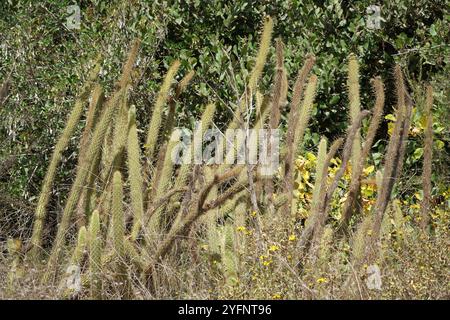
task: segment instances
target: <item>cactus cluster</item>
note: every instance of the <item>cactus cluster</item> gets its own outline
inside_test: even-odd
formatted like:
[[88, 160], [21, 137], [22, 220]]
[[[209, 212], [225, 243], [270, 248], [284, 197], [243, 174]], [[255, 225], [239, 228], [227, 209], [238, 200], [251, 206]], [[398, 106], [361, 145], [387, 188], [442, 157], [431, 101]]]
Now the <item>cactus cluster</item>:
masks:
[[[156, 297], [165, 279], [163, 269], [166, 262], [176, 258], [196, 260], [196, 242], [205, 243], [207, 252], [227, 287], [231, 289], [239, 285], [239, 279], [245, 271], [240, 255], [254, 240], [262, 251], [266, 230], [277, 224], [280, 232], [292, 232], [293, 224], [298, 235], [289, 239], [295, 241], [298, 255], [293, 259], [304, 265], [317, 263], [322, 273], [331, 257], [331, 248], [336, 239], [351, 243], [353, 264], [360, 268], [363, 264], [375, 261], [380, 253], [376, 245], [383, 233], [383, 222], [394, 185], [403, 161], [411, 111], [400, 66], [395, 69], [398, 102], [396, 124], [388, 145], [383, 171], [378, 173], [379, 191], [373, 210], [369, 215], [362, 215], [357, 204], [362, 174], [384, 109], [384, 87], [380, 78], [373, 79], [375, 98], [373, 111], [361, 110], [358, 61], [354, 55], [349, 56], [348, 83], [350, 124], [346, 136], [329, 143], [324, 137], [320, 141], [316, 157], [314, 183], [311, 202], [306, 219], [298, 218], [299, 205], [293, 193], [296, 182], [295, 159], [304, 152], [302, 143], [312, 112], [319, 79], [311, 71], [315, 62], [314, 56], [308, 55], [292, 87], [292, 94], [288, 94], [289, 82], [283, 59], [283, 44], [281, 39], [276, 39], [274, 84], [268, 94], [264, 94], [259, 84], [272, 44], [273, 22], [270, 17], [265, 17], [260, 43], [254, 64], [228, 129], [277, 129], [280, 125], [282, 108], [287, 107], [287, 126], [281, 149], [279, 175], [267, 176], [260, 175], [260, 165], [225, 164], [175, 164], [172, 156], [180, 136], [174, 129], [175, 103], [194, 76], [194, 71], [189, 72], [175, 85], [175, 80], [180, 68], [180, 62], [176, 61], [171, 65], [156, 96], [144, 143], [140, 142], [136, 107], [129, 105], [135, 62], [139, 53], [139, 40], [132, 43], [121, 77], [107, 100], [97, 79], [101, 63], [97, 62], [79, 96], [57, 143], [45, 177], [36, 210], [30, 249], [26, 256], [37, 266], [45, 267], [42, 283], [49, 284], [62, 279], [62, 268], [73, 264], [81, 270], [82, 291], [94, 299], [101, 299], [106, 291], [114, 290], [120, 298], [135, 297], [134, 284], [139, 283]], [[55, 236], [49, 247], [43, 245], [43, 229], [55, 174], [69, 140], [74, 135], [90, 93], [91, 97], [80, 145], [78, 167]], [[432, 141], [431, 117], [432, 93], [428, 88], [426, 111], [428, 119], [424, 171], [425, 196], [422, 224], [426, 228], [430, 194], [431, 147]], [[343, 206], [341, 220], [337, 227], [329, 223], [331, 204], [335, 191], [350, 163], [352, 168], [351, 180]], [[205, 106], [201, 118], [202, 127], [193, 134], [202, 136], [212, 126], [216, 108], [215, 102]], [[339, 153], [342, 161], [331, 181], [328, 173], [332, 159]], [[363, 143], [362, 120], [372, 114], [368, 130]], [[192, 154], [196, 143], [195, 137], [186, 154]], [[396, 220], [400, 221], [398, 205], [394, 202]], [[260, 254], [266, 265], [271, 265], [265, 254]], [[70, 234], [78, 234], [76, 243], [70, 240]], [[66, 262], [64, 252], [69, 248], [71, 254]], [[242, 236], [251, 230], [254, 237]], [[276, 252], [278, 246], [272, 246], [270, 252]], [[192, 243], [186, 251], [186, 242]]]

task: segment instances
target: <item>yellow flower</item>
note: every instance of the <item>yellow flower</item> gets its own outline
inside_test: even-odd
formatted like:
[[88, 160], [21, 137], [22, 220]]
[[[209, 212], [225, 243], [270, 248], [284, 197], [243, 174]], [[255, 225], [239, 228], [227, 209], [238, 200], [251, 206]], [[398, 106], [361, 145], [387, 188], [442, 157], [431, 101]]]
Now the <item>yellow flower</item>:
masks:
[[374, 171], [375, 167], [375, 166], [372, 165], [364, 169], [363, 170], [364, 175], [368, 176], [370, 174]]
[[267, 267], [268, 265], [269, 267], [272, 262], [272, 260], [265, 260], [265, 262], [264, 260], [262, 264]]
[[272, 245], [269, 247], [269, 251], [274, 252], [280, 249], [279, 248], [277, 245]]
[[330, 161], [330, 163], [336, 165], [334, 166], [339, 166], [341, 161], [339, 158], [332, 158]]
[[301, 156], [300, 156], [295, 160], [295, 164], [298, 169], [301, 169], [304, 165], [306, 161], [306, 159]]
[[252, 217], [254, 217], [258, 214], [257, 213], [256, 211], [252, 211], [251, 214]]
[[306, 182], [308, 182], [309, 178], [310, 178], [310, 174], [309, 171], [307, 171], [305, 170], [302, 175], [303, 180]]
[[307, 152], [306, 155], [307, 159], [311, 162], [315, 162], [316, 160], [316, 156], [311, 152]]
[[319, 284], [328, 282], [328, 280], [326, 278], [322, 277], [320, 278], [319, 278], [315, 281]]
[[297, 239], [296, 235], [292, 234], [291, 234], [288, 239], [290, 241], [295, 241]]
[[281, 297], [282, 299], [281, 294], [277, 293], [273, 295], [272, 298], [275, 299], [281, 299]]
[[243, 226], [239, 226], [235, 229], [239, 232], [245, 232], [246, 230], [247, 229]]

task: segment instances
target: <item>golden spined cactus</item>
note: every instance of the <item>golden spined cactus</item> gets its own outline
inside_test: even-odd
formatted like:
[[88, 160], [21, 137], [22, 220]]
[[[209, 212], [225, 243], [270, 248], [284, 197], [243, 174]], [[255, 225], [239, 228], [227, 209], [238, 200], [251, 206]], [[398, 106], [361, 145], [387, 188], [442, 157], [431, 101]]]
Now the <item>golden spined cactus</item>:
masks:
[[324, 229], [322, 236], [320, 240], [320, 243], [318, 255], [318, 260], [319, 266], [322, 270], [326, 269], [327, 263], [329, 262], [331, 255], [333, 244], [333, 229], [331, 226], [327, 225]]
[[285, 102], [287, 97], [286, 72], [284, 65], [284, 58], [283, 54], [284, 46], [282, 41], [279, 37], [276, 41], [276, 60], [275, 77], [275, 81], [273, 89], [273, 94], [271, 110], [270, 125], [271, 129], [277, 129], [279, 124], [281, 115], [280, 108]]
[[89, 261], [90, 283], [90, 290], [91, 298], [97, 300], [102, 298], [102, 290], [101, 267], [102, 245], [100, 230], [100, 224], [99, 213], [96, 209], [92, 214], [89, 226]]
[[316, 166], [316, 175], [310, 212], [298, 243], [298, 246], [302, 252], [310, 243], [311, 236], [313, 236], [313, 246], [311, 246], [311, 251], [315, 252], [318, 246], [318, 242], [320, 241], [326, 217], [326, 197], [328, 189], [327, 186], [327, 175], [330, 162], [333, 157], [342, 144], [343, 139], [338, 139], [334, 141], [327, 154], [327, 140], [323, 137], [319, 144]]
[[233, 223], [227, 222], [223, 229], [223, 234], [222, 257], [222, 263], [223, 273], [225, 280], [226, 285], [230, 288], [236, 285], [238, 281], [237, 261], [235, 251], [235, 238]]
[[[360, 96], [359, 73], [359, 64], [357, 58], [354, 54], [349, 55], [348, 72], [348, 77], [347, 82], [349, 98], [350, 108], [350, 115], [352, 123], [357, 120], [357, 118], [361, 110], [360, 105]], [[353, 143], [351, 161], [353, 167], [358, 164], [360, 160], [361, 152], [361, 140], [360, 131], [358, 130]]]
[[297, 123], [293, 133], [292, 144], [286, 146], [282, 153], [287, 155], [285, 163], [289, 162], [289, 165], [285, 166], [285, 172], [284, 174], [286, 178], [284, 182], [284, 190], [288, 193], [289, 197], [287, 204], [287, 212], [292, 214], [294, 209], [292, 205], [293, 203], [293, 184], [294, 182], [292, 169], [293, 165], [293, 161], [299, 153], [301, 148], [305, 131], [308, 125], [315, 97], [318, 79], [316, 75], [312, 74], [307, 85], [302, 105]]
[[119, 259], [123, 259], [125, 255], [124, 252], [124, 243], [125, 231], [124, 220], [123, 203], [122, 205], [123, 197], [122, 175], [119, 171], [115, 171], [113, 176], [112, 197], [112, 203], [111, 207], [112, 215], [112, 239], [114, 249]]
[[86, 227], [82, 226], [79, 230], [76, 244], [71, 256], [69, 262], [65, 271], [65, 276], [61, 280], [59, 288], [62, 292], [62, 296], [65, 298], [68, 298], [79, 292], [81, 289], [81, 279], [76, 278], [81, 276], [82, 265], [84, 261], [85, 255], [88, 251], [87, 249], [88, 241], [88, 233]]
[[401, 204], [400, 200], [396, 199], [392, 201], [394, 228], [396, 235], [396, 241], [399, 246], [402, 244], [405, 235], [406, 227], [406, 223], [405, 218], [403, 215]]
[[135, 241], [138, 236], [140, 229], [141, 229], [144, 209], [143, 204], [143, 185], [142, 170], [140, 162], [140, 150], [136, 122], [136, 110], [135, 106], [131, 106], [129, 111], [128, 120], [128, 137], [127, 141], [128, 171], [128, 175], [130, 186], [130, 191], [131, 205], [133, 212], [133, 223], [131, 235], [131, 240]]
[[[86, 156], [85, 156], [95, 123], [97, 119], [98, 110], [103, 103], [104, 98], [102, 86], [98, 84], [94, 87], [86, 118], [86, 123], [80, 142], [78, 165], [80, 167], [89, 165], [84, 163]], [[86, 225], [86, 213], [90, 212], [89, 208], [94, 181], [97, 174], [98, 166], [93, 165], [90, 173], [88, 179], [87, 187], [82, 192], [77, 207], [77, 223], [79, 227]]]
[[112, 193], [112, 202], [111, 209], [112, 213], [111, 217], [112, 229], [112, 239], [113, 249], [115, 253], [115, 257], [117, 258], [115, 267], [118, 283], [117, 288], [122, 296], [127, 297], [129, 293], [129, 288], [127, 272], [125, 241], [125, 225], [123, 205], [123, 193], [122, 176], [119, 171], [115, 171], [113, 176]]
[[270, 47], [273, 29], [273, 21], [270, 16], [266, 16], [264, 19], [263, 29], [260, 41], [258, 53], [256, 59], [255, 64], [250, 75], [248, 86], [249, 92], [254, 93], [258, 82], [261, 76], [267, 57]]
[[74, 133], [82, 115], [85, 101], [93, 83], [98, 76], [100, 69], [100, 60], [95, 65], [89, 76], [87, 83], [85, 84], [75, 102], [75, 105], [69, 116], [64, 129], [56, 144], [51, 160], [44, 179], [35, 212], [35, 217], [32, 236], [31, 240], [32, 246], [30, 254], [31, 259], [35, 262], [39, 260], [42, 243], [42, 237], [43, 227], [46, 216], [46, 210], [51, 194], [51, 189], [56, 173], [56, 171], [61, 161], [63, 152], [67, 147], [71, 138]]
[[128, 132], [128, 94], [129, 86], [127, 86], [122, 97], [118, 107], [118, 112], [115, 118], [114, 128], [113, 135], [112, 152], [110, 160], [111, 162], [107, 163], [107, 170], [112, 170], [112, 172], [121, 168], [123, 164]]
[[[206, 131], [212, 123], [216, 109], [216, 104], [208, 104], [205, 109], [202, 115], [201, 120], [201, 129], [199, 126], [194, 134], [195, 135], [203, 137]], [[177, 189], [185, 187], [192, 172], [192, 165], [191, 163], [193, 159], [187, 159], [186, 158], [187, 162], [182, 164], [180, 168], [174, 184], [174, 188]], [[170, 218], [176, 213], [174, 213], [176, 206], [175, 204], [181, 199], [181, 194], [176, 194], [171, 198], [171, 202], [168, 207], [167, 214]], [[187, 152], [188, 155], [192, 155], [194, 151], [194, 143], [191, 143], [191, 145], [187, 147], [190, 148], [191, 152]]]
[[78, 266], [82, 263], [84, 255], [86, 251], [87, 241], [87, 231], [85, 226], [82, 226], [79, 230], [77, 239], [77, 243], [71, 257], [70, 261], [70, 265], [74, 265]]
[[306, 88], [303, 102], [302, 107], [300, 112], [300, 116], [299, 120], [295, 129], [295, 133], [293, 142], [294, 154], [294, 159], [298, 154], [302, 144], [305, 131], [309, 122], [310, 117], [315, 97], [318, 79], [316, 75], [312, 74], [309, 80]]
[[[181, 135], [179, 131], [175, 131], [170, 139], [161, 172], [156, 174], [159, 175], [158, 179], [155, 179], [159, 184], [152, 187], [155, 189], [155, 199], [162, 197], [167, 191], [172, 182], [172, 176], [174, 165], [172, 157], [173, 152], [176, 147], [180, 142]], [[157, 207], [154, 212], [150, 213], [151, 215], [149, 220], [146, 226], [146, 235], [148, 240], [153, 239], [159, 240], [162, 236], [163, 230], [166, 228], [161, 225], [167, 222], [164, 216], [163, 219], [162, 215], [165, 211], [165, 206], [164, 205]], [[149, 240], [149, 245], [150, 243], [154, 244], [155, 243]]]
[[433, 89], [429, 84], [426, 89], [425, 113], [426, 119], [425, 135], [424, 146], [424, 155], [422, 176], [423, 190], [423, 200], [421, 206], [421, 219], [420, 224], [423, 230], [426, 230], [429, 222], [431, 197], [431, 191], [432, 187], [431, 183], [432, 165], [432, 156], [433, 134], [433, 127], [432, 129], [433, 121], [432, 113], [433, 97]]
[[352, 261], [355, 266], [361, 266], [364, 260], [366, 251], [366, 239], [372, 235], [373, 231], [373, 215], [368, 213], [358, 225], [355, 232], [352, 237], [351, 243], [352, 249]]
[[340, 233], [345, 232], [349, 222], [355, 209], [355, 204], [360, 188], [360, 179], [368, 156], [372, 147], [373, 142], [382, 117], [385, 99], [384, 88], [381, 78], [378, 77], [373, 79], [372, 83], [376, 99], [372, 117], [362, 150], [360, 159], [358, 163], [354, 163], [352, 174], [351, 183], [350, 183], [348, 195], [343, 207], [341, 220], [338, 228]]
[[245, 114], [254, 94], [256, 94], [258, 82], [261, 77], [267, 58], [270, 49], [273, 30], [273, 21], [270, 16], [266, 16], [264, 19], [262, 34], [260, 39], [259, 48], [257, 54], [255, 58], [255, 64], [252, 69], [250, 73], [246, 89], [241, 98], [240, 101], [239, 107], [235, 110], [233, 120], [229, 123], [228, 129], [235, 129], [239, 127], [243, 119], [243, 115]]
[[[47, 265], [47, 270], [43, 278], [44, 283], [48, 282], [56, 273], [60, 255], [66, 238], [66, 234], [71, 222], [72, 215], [78, 202], [80, 195], [89, 173], [88, 168], [77, 168], [77, 171], [75, 179], [68, 196], [62, 215], [61, 221], [59, 224], [57, 233]], [[105, 109], [93, 133], [90, 145], [86, 153], [86, 164], [93, 163], [100, 154], [101, 149], [107, 129], [115, 111], [118, 100], [122, 96], [122, 92], [118, 91], [107, 103], [108, 105]]]
[[294, 153], [296, 150], [294, 142], [297, 125], [300, 119], [301, 107], [301, 98], [302, 98], [307, 77], [311, 70], [315, 62], [315, 57], [311, 55], [308, 55], [302, 68], [298, 73], [297, 78], [294, 85], [288, 118], [288, 121], [286, 137], [286, 143], [282, 151], [286, 156], [284, 165], [285, 187], [285, 192], [288, 193], [293, 189], [294, 178], [293, 169], [295, 157]]
[[400, 66], [396, 65], [394, 72], [396, 83], [397, 106], [396, 115], [396, 122], [388, 143], [384, 166], [382, 182], [382, 187], [377, 195], [376, 203], [374, 208], [375, 212], [374, 229], [373, 237], [370, 244], [372, 244], [379, 240], [379, 234], [384, 213], [390, 199], [395, 180], [398, 175], [398, 169], [399, 163], [403, 161], [400, 156], [402, 141], [402, 132], [404, 127], [404, 123], [407, 116], [407, 112], [405, 104], [405, 97], [406, 95], [402, 72]]
[[317, 213], [320, 209], [321, 201], [320, 197], [321, 195], [321, 190], [323, 183], [322, 177], [324, 172], [324, 166], [326, 161], [327, 149], [327, 139], [324, 137], [322, 137], [319, 144], [316, 164], [315, 173], [315, 181], [313, 191], [310, 213], [305, 223], [305, 227], [302, 233], [302, 235], [298, 243], [298, 247], [302, 250], [304, 249], [308, 242], [312, 233], [315, 223], [316, 225]]
[[[280, 107], [285, 103], [287, 96], [287, 80], [286, 71], [284, 67], [283, 45], [282, 40], [278, 38], [276, 41], [276, 56], [275, 79], [272, 96], [273, 96], [271, 103], [271, 113], [269, 123], [270, 129], [274, 130], [278, 129], [280, 121], [281, 115]], [[272, 179], [269, 179], [266, 184], [266, 189], [267, 197], [271, 200], [274, 190], [274, 183]], [[271, 155], [275, 152], [272, 149], [271, 139], [269, 139], [268, 150]], [[273, 212], [274, 209], [272, 204], [269, 204], [270, 210], [268, 211]]]
[[[320, 140], [317, 157], [315, 181], [313, 191], [311, 207], [311, 213], [317, 212], [321, 204], [321, 200], [320, 197], [323, 181], [324, 167], [326, 159], [327, 149], [327, 141], [324, 137]], [[314, 223], [313, 219], [317, 218], [311, 215], [307, 220], [307, 224]]]
[[146, 149], [145, 154], [147, 158], [151, 161], [153, 157], [157, 142], [162, 119], [163, 108], [167, 100], [169, 95], [169, 91], [173, 80], [180, 66], [180, 61], [176, 60], [170, 67], [165, 77], [162, 85], [159, 91], [153, 108], [151, 120], [148, 129], [147, 133], [147, 137], [145, 147]]
[[239, 265], [239, 255], [245, 253], [245, 233], [247, 230], [247, 220], [248, 208], [247, 201], [241, 197], [241, 200], [237, 204], [236, 208], [234, 212], [234, 221], [235, 243], [234, 247], [237, 254], [235, 258], [236, 264]]
[[127, 60], [124, 65], [122, 70], [122, 74], [118, 84], [119, 88], [124, 88], [130, 84], [131, 80], [131, 75], [135, 65], [139, 50], [141, 42], [140, 39], [135, 39], [132, 44], [130, 50], [128, 51]]
[[181, 95], [186, 89], [189, 84], [193, 78], [195, 73], [192, 69], [180, 80], [175, 89], [175, 94], [168, 97], [169, 103], [169, 109], [168, 114], [166, 119], [162, 136], [163, 136], [163, 142], [165, 143], [169, 135], [172, 132], [175, 122], [176, 104]]
[[[217, 254], [220, 252], [220, 248], [219, 233], [217, 223], [219, 216], [219, 210], [220, 209], [216, 208], [208, 212], [204, 215], [202, 219], [206, 227], [206, 235], [208, 246], [208, 251], [212, 254]], [[205, 180], [208, 181], [213, 181], [214, 170], [210, 166], [206, 166], [204, 170]], [[217, 198], [218, 192], [218, 186], [216, 185], [212, 187], [210, 192], [207, 197], [207, 201]]]

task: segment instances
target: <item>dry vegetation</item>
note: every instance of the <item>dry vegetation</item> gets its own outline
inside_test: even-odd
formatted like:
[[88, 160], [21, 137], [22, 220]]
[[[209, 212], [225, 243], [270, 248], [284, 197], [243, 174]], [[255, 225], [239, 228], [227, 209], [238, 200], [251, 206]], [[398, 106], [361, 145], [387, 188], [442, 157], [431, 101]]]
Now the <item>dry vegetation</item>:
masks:
[[[173, 86], [179, 65], [176, 61], [168, 70], [156, 99], [146, 137], [142, 137], [136, 119], [136, 110], [127, 97], [133, 86], [134, 65], [139, 52], [139, 40], [133, 43], [114, 92], [105, 97], [97, 79], [101, 64], [101, 57], [94, 65], [88, 80], [80, 92], [65, 128], [56, 144], [35, 212], [31, 239], [9, 239], [0, 258], [0, 298], [135, 299], [181, 298], [296, 299], [362, 299], [383, 298], [430, 299], [449, 298], [449, 228], [450, 216], [445, 204], [433, 204], [431, 200], [432, 124], [432, 88], [427, 86], [425, 109], [427, 120], [424, 151], [423, 198], [413, 206], [391, 196], [402, 170], [413, 104], [406, 89], [401, 68], [397, 66], [393, 72], [397, 98], [395, 120], [382, 167], [377, 170], [369, 162], [369, 156], [384, 110], [384, 86], [380, 77], [373, 80], [373, 107], [361, 111], [358, 61], [356, 56], [349, 56], [348, 66], [349, 126], [345, 137], [329, 142], [322, 137], [316, 153], [307, 152], [300, 147], [311, 115], [318, 78], [311, 71], [316, 59], [312, 55], [305, 57], [304, 66], [293, 81], [287, 80], [281, 39], [276, 39], [276, 64], [272, 89], [269, 93], [260, 92], [258, 82], [263, 72], [271, 44], [273, 22], [268, 16], [264, 21], [259, 50], [245, 89], [234, 110], [234, 117], [227, 128], [279, 128], [282, 112], [287, 114], [287, 130], [282, 138], [279, 171], [271, 178], [260, 174], [258, 165], [240, 165], [174, 164], [170, 156], [175, 145], [170, 138], [175, 122], [175, 104], [194, 75], [191, 71]], [[86, 124], [79, 144], [78, 167], [54, 236], [49, 230], [47, 208], [55, 175], [65, 150], [79, 123], [86, 107]], [[201, 133], [213, 124], [215, 104], [204, 107]], [[0, 104], [7, 89], [6, 82], [0, 91]], [[367, 130], [361, 130], [363, 120], [369, 123]], [[288, 101], [288, 91], [292, 88], [292, 98]], [[406, 217], [405, 209], [414, 211]]]

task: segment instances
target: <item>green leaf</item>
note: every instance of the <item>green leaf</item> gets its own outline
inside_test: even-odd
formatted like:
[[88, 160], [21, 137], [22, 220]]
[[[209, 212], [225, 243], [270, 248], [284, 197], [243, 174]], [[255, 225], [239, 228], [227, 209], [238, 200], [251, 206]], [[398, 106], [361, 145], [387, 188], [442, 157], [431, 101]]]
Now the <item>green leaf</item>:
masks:
[[416, 162], [418, 160], [422, 157], [423, 153], [423, 150], [424, 152], [423, 148], [418, 148], [414, 151], [413, 158]]
[[445, 146], [445, 143], [441, 140], [436, 140], [435, 143], [435, 145], [438, 150], [442, 150]]

